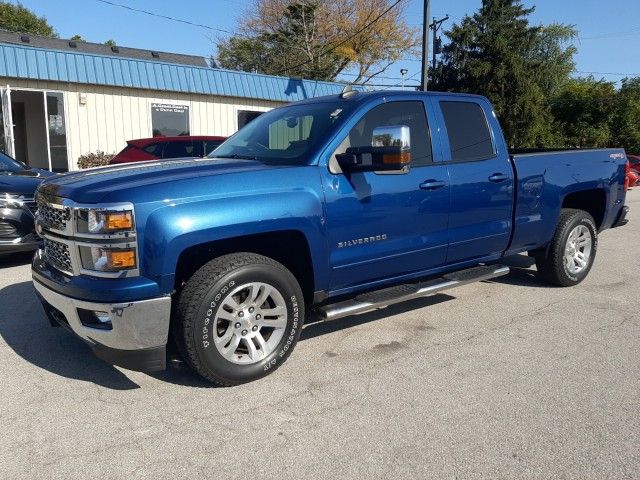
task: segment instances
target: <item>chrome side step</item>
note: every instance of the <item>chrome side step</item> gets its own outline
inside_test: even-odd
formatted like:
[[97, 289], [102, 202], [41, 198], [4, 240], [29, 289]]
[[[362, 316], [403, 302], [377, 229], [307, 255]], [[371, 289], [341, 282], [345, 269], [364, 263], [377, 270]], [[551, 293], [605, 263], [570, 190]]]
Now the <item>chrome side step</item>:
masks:
[[357, 315], [384, 308], [394, 304], [434, 294], [459, 286], [471, 283], [490, 279], [508, 274], [510, 270], [508, 266], [496, 265], [489, 266], [479, 266], [445, 274], [441, 277], [415, 284], [404, 284], [358, 295], [354, 298], [336, 303], [320, 306], [317, 310], [323, 320], [327, 321], [341, 318], [352, 315]]

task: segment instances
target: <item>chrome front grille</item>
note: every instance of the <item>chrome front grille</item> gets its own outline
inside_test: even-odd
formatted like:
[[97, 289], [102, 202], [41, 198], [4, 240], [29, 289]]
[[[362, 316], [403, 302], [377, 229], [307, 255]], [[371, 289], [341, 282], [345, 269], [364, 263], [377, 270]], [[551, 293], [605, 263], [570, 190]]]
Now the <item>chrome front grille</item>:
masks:
[[67, 229], [67, 225], [71, 219], [71, 209], [68, 207], [48, 204], [39, 199], [37, 203], [37, 210], [40, 224], [45, 228], [48, 228], [60, 231], [64, 231]]
[[44, 241], [44, 256], [46, 261], [47, 261], [57, 269], [66, 273], [72, 273], [73, 269], [70, 250], [68, 245], [64, 243], [45, 238]]
[[15, 227], [12, 223], [0, 221], [0, 238], [5, 238], [3, 239], [11, 238], [15, 238], [19, 236]]
[[[70, 276], [87, 275], [98, 277], [120, 278], [139, 275], [139, 268], [134, 268], [117, 271], [103, 271], [91, 264], [92, 257], [87, 257], [87, 248], [95, 247], [104, 249], [119, 248], [131, 248], [137, 251], [136, 234], [135, 230], [131, 231], [108, 233], [92, 233], [87, 230], [87, 212], [92, 210], [97, 211], [129, 211], [133, 213], [133, 205], [129, 203], [84, 204], [76, 203], [71, 199], [55, 196], [46, 183], [41, 186], [36, 194], [37, 211], [35, 217], [35, 226], [37, 234], [44, 239], [44, 244], [39, 253], [41, 259], [52, 267]], [[136, 255], [136, 267], [139, 260]]]

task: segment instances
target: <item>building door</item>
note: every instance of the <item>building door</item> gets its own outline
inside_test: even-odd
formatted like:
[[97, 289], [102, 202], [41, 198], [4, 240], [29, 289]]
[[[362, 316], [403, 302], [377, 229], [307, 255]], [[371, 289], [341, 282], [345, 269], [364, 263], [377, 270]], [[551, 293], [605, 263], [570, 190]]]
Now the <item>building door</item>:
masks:
[[0, 135], [0, 150], [34, 168], [39, 168], [59, 172], [68, 172], [68, 162], [65, 111], [64, 106], [64, 95], [59, 92], [49, 92], [29, 90], [12, 89], [8, 86], [0, 91], [2, 99], [2, 109]]
[[13, 133], [15, 158], [33, 168], [49, 169], [49, 162], [47, 128], [45, 117], [44, 93], [40, 91], [34, 91], [11, 89], [11, 105], [13, 120]]
[[64, 97], [63, 93], [57, 92], [44, 92], [47, 131], [49, 147], [49, 169], [55, 172], [65, 172], [69, 170], [68, 161], [66, 126], [64, 103]]
[[13, 123], [14, 149], [14, 153], [13, 157], [20, 162], [28, 164], [27, 135], [25, 111], [25, 104], [22, 102], [12, 103], [11, 112]]
[[2, 123], [0, 130], [0, 150], [13, 158], [15, 154], [13, 136], [13, 124], [10, 93], [10, 89], [8, 85], [0, 90], [2, 113], [0, 116], [0, 120]]

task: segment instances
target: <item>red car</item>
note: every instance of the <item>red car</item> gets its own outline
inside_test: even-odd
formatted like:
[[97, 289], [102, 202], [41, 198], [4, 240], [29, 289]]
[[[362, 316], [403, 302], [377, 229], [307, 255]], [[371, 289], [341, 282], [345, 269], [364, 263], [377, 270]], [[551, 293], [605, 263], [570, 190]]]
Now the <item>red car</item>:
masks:
[[629, 188], [640, 185], [638, 182], [639, 182], [640, 178], [640, 172], [632, 169], [627, 172], [627, 179]]
[[638, 174], [640, 174], [640, 155], [627, 155], [627, 160], [629, 161], [630, 167], [633, 170]]
[[191, 157], [204, 157], [212, 151], [224, 141], [227, 137], [213, 136], [179, 136], [175, 137], [157, 137], [127, 141], [127, 146], [110, 160], [110, 164], [118, 164], [150, 160]]

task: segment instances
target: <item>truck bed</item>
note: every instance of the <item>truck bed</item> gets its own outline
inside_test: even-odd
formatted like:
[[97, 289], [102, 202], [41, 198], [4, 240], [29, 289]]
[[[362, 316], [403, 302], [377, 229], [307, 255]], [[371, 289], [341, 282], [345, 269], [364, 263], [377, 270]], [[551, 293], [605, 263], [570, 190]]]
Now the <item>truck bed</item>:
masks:
[[626, 157], [623, 149], [516, 149], [509, 150], [516, 178], [514, 218], [514, 231], [508, 254], [539, 248], [543, 246], [551, 239], [562, 207], [571, 207], [572, 201], [579, 196], [593, 201], [594, 205], [603, 205], [594, 216], [597, 225], [600, 230], [610, 227], [615, 221], [623, 206], [624, 192], [622, 186], [624, 182]]

